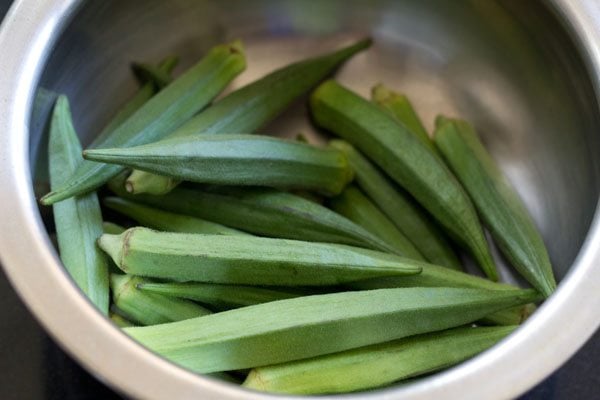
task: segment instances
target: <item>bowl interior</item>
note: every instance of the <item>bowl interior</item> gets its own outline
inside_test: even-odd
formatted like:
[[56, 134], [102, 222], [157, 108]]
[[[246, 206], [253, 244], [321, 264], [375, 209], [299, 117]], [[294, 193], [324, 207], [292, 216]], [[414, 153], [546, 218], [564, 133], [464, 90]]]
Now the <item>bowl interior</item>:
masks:
[[[408, 95], [429, 129], [438, 113], [460, 116], [473, 122], [489, 150], [520, 194], [542, 232], [559, 280], [567, 273], [582, 244], [594, 214], [599, 191], [600, 164], [591, 149], [598, 148], [600, 125], [596, 100], [583, 59], [564, 25], [544, 1], [507, 1], [366, 0], [218, 0], [133, 0], [127, 1], [110, 0], [84, 3], [64, 30], [46, 64], [39, 84], [30, 127], [30, 155], [37, 195], [47, 191], [46, 122], [56, 93], [66, 93], [71, 102], [75, 125], [85, 147], [118, 108], [134, 92], [136, 85], [128, 66], [131, 61], [156, 61], [170, 53], [182, 57], [177, 73], [194, 62], [214, 44], [241, 37], [247, 50], [248, 68], [228, 89], [233, 90], [284, 64], [332, 49], [351, 39], [369, 35], [375, 39], [372, 49], [351, 59], [336, 75], [341, 82], [368, 97], [372, 85], [381, 82]], [[290, 137], [302, 131], [319, 141], [323, 136], [308, 123], [306, 99], [301, 100], [262, 131]], [[506, 281], [517, 279], [507, 268], [501, 268]], [[40, 209], [50, 226], [49, 208]]]

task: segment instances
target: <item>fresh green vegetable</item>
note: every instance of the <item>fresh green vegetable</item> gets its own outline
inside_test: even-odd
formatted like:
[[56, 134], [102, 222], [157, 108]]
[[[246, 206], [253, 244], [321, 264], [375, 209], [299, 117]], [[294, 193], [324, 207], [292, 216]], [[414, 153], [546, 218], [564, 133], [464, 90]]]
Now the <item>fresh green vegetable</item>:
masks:
[[238, 189], [234, 188], [214, 188], [210, 191], [202, 191], [185, 188], [178, 188], [163, 196], [141, 195], [130, 195], [123, 188], [121, 181], [116, 180], [110, 183], [110, 188], [120, 196], [134, 199], [139, 202], [169, 211], [204, 219], [258, 235], [299, 240], [353, 245], [393, 253], [394, 249], [358, 225], [323, 206], [297, 195], [271, 189], [253, 188]]
[[[421, 274], [399, 278], [393, 277], [371, 279], [348, 284], [354, 289], [367, 290], [384, 288], [413, 287], [447, 287], [468, 288], [492, 290], [518, 290], [518, 287], [506, 284], [493, 282], [473, 275], [430, 264], [421, 264], [422, 269]], [[525, 305], [527, 306], [504, 310], [490, 315], [486, 317], [486, 322], [501, 325], [517, 325], [524, 321], [530, 314], [532, 305]]]
[[384, 386], [403, 379], [429, 373], [441, 369], [446, 368], [470, 358], [491, 347], [515, 330], [515, 325], [505, 327], [457, 328], [438, 333], [430, 333], [338, 353], [276, 365], [256, 368], [252, 370], [243, 384], [246, 388], [269, 392], [308, 395], [351, 392]]
[[303, 294], [295, 292], [251, 286], [230, 285], [190, 282], [183, 283], [147, 283], [138, 285], [138, 289], [145, 292], [161, 294], [167, 296], [172, 296], [196, 301], [220, 309], [226, 309], [237, 308], [279, 300], [301, 296]]
[[[105, 256], [96, 245], [96, 240], [103, 234], [101, 210], [95, 192], [70, 199], [54, 206], [53, 211], [60, 257], [65, 267], [75, 282], [91, 301], [103, 314], [108, 315], [109, 299], [108, 265]], [[73, 125], [68, 101], [66, 97], [62, 95], [57, 98], [51, 119], [49, 145], [49, 166], [51, 187], [56, 188], [62, 186], [83, 161], [81, 157], [81, 146]]]
[[[165, 136], [178, 127], [203, 108], [219, 94], [227, 84], [245, 68], [245, 60], [240, 41], [229, 44], [217, 46], [210, 51], [206, 57], [149, 100], [116, 129], [102, 144], [106, 147], [128, 147], [152, 142]], [[117, 166], [85, 161], [65, 183], [42, 198], [42, 203], [49, 205], [67, 198], [94, 190], [119, 173], [124, 168]]]
[[109, 314], [109, 316], [110, 320], [120, 328], [131, 327], [135, 326], [135, 324], [128, 320], [124, 317], [121, 315], [116, 313], [111, 310]]
[[113, 300], [116, 307], [126, 315], [128, 320], [143, 325], [153, 325], [193, 318], [211, 314], [210, 311], [192, 302], [186, 300], [165, 296], [159, 294], [143, 292], [137, 289], [136, 285], [149, 282], [143, 278], [125, 275], [111, 274], [111, 287], [113, 294]]
[[158, 232], [143, 228], [133, 228], [120, 235], [102, 235], [99, 241], [100, 247], [109, 254], [118, 267], [128, 274], [181, 281], [191, 281], [232, 284], [294, 286], [309, 286], [332, 285], [364, 279], [387, 276], [409, 275], [419, 273], [421, 269], [420, 262], [370, 250], [335, 244], [315, 243], [248, 236], [207, 235]]
[[[163, 231], [185, 233], [198, 233], [211, 234], [234, 235], [249, 235], [247, 233], [215, 223], [201, 219], [165, 211], [147, 206], [124, 199], [116, 197], [110, 197], [102, 199], [104, 206], [127, 216], [133, 219], [144, 226]], [[121, 232], [104, 232], [107, 233], [123, 233]]]
[[[170, 75], [170, 71], [160, 65], [158, 67], [147, 63], [140, 63], [134, 62], [131, 67], [135, 75], [142, 82], [152, 82], [159, 90], [167, 86], [171, 83], [172, 79]], [[169, 69], [173, 69], [176, 65], [178, 60], [176, 57], [169, 57], [167, 60]]]
[[83, 155], [86, 159], [131, 167], [183, 180], [209, 184], [276, 187], [288, 189], [308, 189], [332, 195], [339, 194], [347, 183], [352, 180], [352, 172], [343, 153], [333, 148], [321, 148], [294, 141], [270, 137], [238, 134], [216, 136], [204, 135], [169, 139], [138, 147], [107, 149], [93, 149], [84, 151]]
[[423, 124], [413, 107], [410, 101], [406, 96], [388, 89], [383, 84], [378, 84], [372, 88], [371, 98], [374, 103], [378, 105], [403, 124], [412, 133], [417, 137], [433, 152], [437, 153], [435, 146]]
[[539, 297], [533, 290], [505, 291], [493, 291], [470, 289], [440, 288], [408, 288], [336, 293], [276, 301], [232, 310], [194, 319], [149, 327], [125, 328], [126, 333], [153, 351], [186, 368], [201, 373], [224, 371], [268, 365], [323, 355], [402, 338], [408, 336], [461, 326], [479, 319], [488, 314], [505, 308], [533, 301]]
[[311, 142], [306, 134], [302, 132], [300, 132], [295, 136], [295, 140], [302, 143], [311, 144]]
[[415, 203], [413, 199], [405, 192], [391, 183], [378, 169], [350, 144], [341, 140], [331, 140], [330, 145], [341, 150], [345, 153], [349, 163], [355, 172], [355, 182], [373, 201], [395, 226], [408, 237], [423, 256], [432, 263], [457, 270], [462, 270], [462, 266], [456, 254], [442, 232], [430, 219], [423, 209]]
[[330, 200], [330, 204], [333, 210], [346, 217], [385, 241], [396, 250], [396, 254], [409, 258], [417, 260], [425, 261], [423, 257], [420, 253], [402, 232], [401, 233], [374, 204], [358, 189], [354, 186], [349, 186], [338, 196]]
[[[200, 134], [216, 134], [238, 132], [253, 133], [277, 116], [295, 100], [307, 92], [348, 59], [357, 53], [369, 47], [371, 43], [370, 39], [364, 39], [337, 51], [291, 64], [279, 69], [248, 85], [233, 92], [191, 120], [173, 133], [168, 137], [182, 137]], [[135, 171], [128, 179], [128, 189], [133, 193], [165, 194], [180, 183], [175, 179], [160, 176], [141, 171]]]
[[112, 234], [120, 234], [122, 233], [127, 229], [115, 223], [105, 221], [102, 225], [103, 229], [103, 233]]
[[[215, 47], [201, 61], [173, 82], [170, 74], [178, 59], [170, 56], [157, 65], [136, 63], [131, 66], [141, 85], [139, 92], [117, 113], [82, 157], [65, 96], [58, 99], [51, 126], [50, 149], [51, 191], [41, 201], [54, 206], [60, 254], [67, 269], [93, 302], [130, 336], [154, 352], [190, 370], [268, 392], [313, 395], [351, 392], [385, 386], [454, 365], [488, 348], [512, 332], [556, 286], [543, 241], [527, 211], [466, 122], [437, 117], [434, 143], [408, 98], [381, 85], [373, 87], [371, 103], [331, 80], [322, 84], [311, 94], [310, 108], [315, 124], [341, 136], [324, 147], [314, 146], [303, 133], [292, 140], [254, 134], [353, 55], [370, 46], [370, 40], [362, 40], [340, 50], [286, 66], [209, 104], [246, 65], [240, 42]], [[478, 215], [492, 232], [506, 256], [536, 289], [527, 290], [496, 282], [498, 277]], [[104, 183], [120, 197], [104, 197], [103, 206], [125, 216], [122, 222], [130, 227], [132, 219], [147, 227], [124, 228], [109, 222], [103, 223], [95, 190]], [[445, 234], [471, 253], [489, 280], [461, 272], [461, 263]]]
[[465, 121], [443, 118], [439, 118], [436, 124], [435, 142], [450, 166], [473, 200], [481, 217], [505, 256], [524, 278], [547, 297], [555, 290], [556, 284], [548, 254], [541, 236], [523, 203], [479, 140], [472, 126]]
[[[120, 108], [110, 121], [96, 137], [89, 147], [92, 148], [100, 148], [104, 146], [104, 143], [110, 143], [109, 139], [117, 128], [140, 108], [156, 93], [157, 85], [149, 76], [148, 79], [144, 78], [142, 81], [142, 86], [128, 102]], [[158, 68], [164, 74], [169, 75], [178, 62], [178, 58], [173, 56], [169, 56], [159, 63]]]
[[486, 275], [493, 280], [498, 280], [498, 275], [475, 210], [469, 198], [451, 172], [435, 154], [418, 139], [402, 124], [376, 106], [333, 81], [326, 81], [311, 96], [311, 108], [313, 117], [319, 125], [336, 133], [351, 143], [368, 156], [424, 206], [455, 238], [471, 252]]

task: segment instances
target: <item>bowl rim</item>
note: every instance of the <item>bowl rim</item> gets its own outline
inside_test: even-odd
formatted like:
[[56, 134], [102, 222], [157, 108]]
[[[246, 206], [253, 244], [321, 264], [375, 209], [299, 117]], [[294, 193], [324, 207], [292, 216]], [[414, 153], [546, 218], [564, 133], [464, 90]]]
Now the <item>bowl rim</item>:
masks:
[[[171, 363], [148, 351], [128, 337], [97, 311], [73, 283], [63, 268], [43, 226], [34, 198], [28, 159], [28, 125], [35, 90], [51, 48], [84, 0], [17, 0], [13, 4], [0, 29], [0, 54], [11, 55], [0, 58], [0, 75], [13, 78], [0, 80], [0, 103], [3, 109], [0, 120], [0, 216], [3, 225], [0, 240], [0, 261], [11, 283], [34, 316], [60, 345], [105, 384], [136, 398], [159, 399], [171, 397], [195, 399], [200, 393], [207, 398], [236, 399], [294, 398], [291, 396], [277, 396], [245, 390], [230, 384], [194, 374]], [[360, 399], [398, 398], [411, 399], [445, 398], [476, 399], [501, 399], [515, 397], [536, 384], [565, 362], [600, 327], [600, 280], [587, 278], [600, 275], [600, 225], [598, 207], [584, 243], [573, 265], [556, 292], [509, 340], [458, 366], [410, 385], [357, 394], [329, 396], [333, 398]], [[563, 21], [579, 46], [580, 53], [586, 62], [597, 99], [600, 92], [600, 5], [591, 0], [551, 0], [547, 3]]]

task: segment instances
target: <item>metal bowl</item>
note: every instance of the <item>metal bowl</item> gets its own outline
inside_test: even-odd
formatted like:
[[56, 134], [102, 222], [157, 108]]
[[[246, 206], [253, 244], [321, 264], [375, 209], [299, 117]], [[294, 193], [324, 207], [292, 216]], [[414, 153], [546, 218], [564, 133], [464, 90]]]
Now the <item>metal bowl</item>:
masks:
[[[84, 1], [71, 0], [16, 0], [0, 32], [0, 222], [0, 254], [6, 273], [26, 303], [44, 326], [70, 353], [105, 383], [133, 397], [152, 399], [177, 398], [259, 399], [271, 397], [190, 373], [162, 359], [136, 344], [93, 309], [63, 270], [42, 221], [48, 209], [37, 209], [34, 187], [43, 192], [46, 172], [44, 125], [54, 92], [65, 92], [71, 100], [76, 126], [85, 145], [135, 87], [127, 67], [131, 60], [156, 60], [167, 54], [180, 54], [187, 66], [213, 44], [240, 36], [246, 43], [250, 68], [231, 86], [238, 87], [280, 65], [336, 46], [349, 39], [368, 34], [375, 38], [375, 47], [351, 60], [338, 74], [340, 80], [364, 95], [379, 80], [410, 95], [429, 127], [436, 113], [460, 115], [474, 122], [489, 149], [520, 193], [543, 233], [560, 282], [559, 289], [522, 328], [495, 348], [455, 368], [411, 384], [347, 396], [364, 399], [499, 399], [517, 396], [552, 372], [577, 350], [600, 324], [600, 233], [596, 213], [599, 189], [600, 114], [598, 100], [600, 77], [600, 5], [593, 0], [507, 1], [263, 0], [174, 0]], [[267, 131], [294, 134], [301, 130], [312, 133], [302, 101], [270, 126]], [[505, 268], [505, 279], [515, 279]]]

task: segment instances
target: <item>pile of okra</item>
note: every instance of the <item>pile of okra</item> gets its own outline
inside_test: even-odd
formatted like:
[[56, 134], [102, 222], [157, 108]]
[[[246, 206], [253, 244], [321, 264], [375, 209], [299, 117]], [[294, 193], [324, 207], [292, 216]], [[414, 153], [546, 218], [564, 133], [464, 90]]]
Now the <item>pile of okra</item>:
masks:
[[[218, 99], [219, 94], [245, 69], [246, 59], [241, 41], [214, 46], [199, 62], [175, 78], [171, 77], [178, 58], [169, 56], [157, 64], [134, 64], [141, 87], [82, 152], [66, 96], [58, 96], [49, 126], [49, 160], [51, 190], [40, 202], [52, 206], [60, 258], [75, 282], [96, 307], [146, 348], [189, 370], [238, 383], [252, 390], [301, 394], [342, 393], [376, 388], [455, 365], [493, 346], [513, 331], [556, 286], [545, 245], [528, 211], [468, 122], [440, 115], [430, 136], [407, 97], [379, 83], [373, 88], [371, 99], [363, 98], [333, 79], [336, 70], [353, 56], [368, 49], [372, 41], [365, 39], [335, 51], [290, 64]], [[310, 119], [331, 140], [325, 145], [310, 144], [303, 134], [292, 140], [260, 132], [270, 121], [307, 94]], [[527, 290], [500, 282], [484, 228], [511, 265], [533, 287]], [[462, 266], [466, 256], [480, 268], [481, 276], [466, 273]]]

